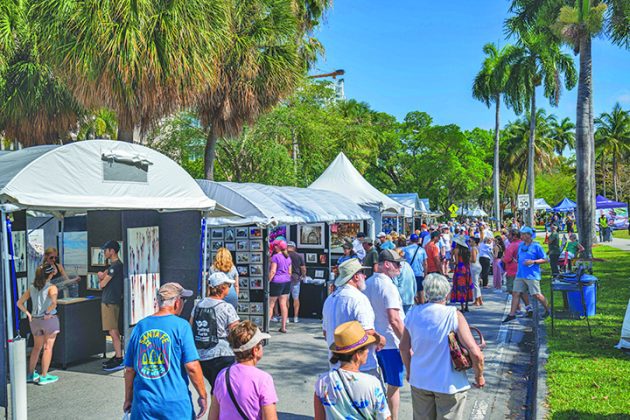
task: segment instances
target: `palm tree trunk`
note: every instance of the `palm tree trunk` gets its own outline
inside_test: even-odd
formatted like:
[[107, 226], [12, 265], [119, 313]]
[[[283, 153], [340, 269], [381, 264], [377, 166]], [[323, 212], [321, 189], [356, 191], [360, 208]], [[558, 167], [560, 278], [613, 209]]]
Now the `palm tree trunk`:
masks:
[[496, 107], [495, 112], [495, 127], [494, 160], [493, 182], [494, 186], [494, 207], [497, 226], [497, 230], [500, 230], [501, 224], [500, 193], [500, 168], [499, 164], [500, 142], [500, 95], [496, 95], [495, 102]]
[[528, 217], [527, 224], [532, 227], [534, 226], [535, 203], [535, 175], [534, 171], [535, 157], [535, 140], [536, 118], [536, 96], [535, 87], [534, 87], [531, 100], [530, 123], [530, 129], [528, 145], [528, 161], [527, 182], [530, 206]]
[[617, 155], [613, 153], [612, 161], [613, 179], [614, 200], [618, 202], [618, 164]]
[[134, 139], [134, 123], [129, 111], [123, 111], [122, 115], [118, 114], [118, 119], [117, 140], [127, 142], [133, 143]]
[[576, 166], [577, 196], [577, 222], [580, 241], [585, 249], [584, 253], [586, 258], [591, 258], [593, 241], [595, 234], [595, 228], [594, 224], [595, 216], [594, 153], [592, 98], [592, 70], [591, 39], [589, 35], [582, 37], [579, 44], [580, 60], [577, 100], [576, 127]]
[[603, 195], [607, 197], [606, 178], [606, 158], [605, 153], [602, 153], [601, 171], [602, 175]]
[[218, 135], [212, 124], [208, 130], [204, 159], [205, 176], [207, 180], [214, 180], [214, 166], [216, 155], [216, 148], [218, 140]]

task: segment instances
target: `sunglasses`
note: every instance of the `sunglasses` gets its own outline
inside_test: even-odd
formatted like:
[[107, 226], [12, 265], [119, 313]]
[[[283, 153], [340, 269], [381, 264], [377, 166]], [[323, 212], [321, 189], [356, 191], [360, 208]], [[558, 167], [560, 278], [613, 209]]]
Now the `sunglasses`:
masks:
[[398, 268], [402, 267], [401, 266], [401, 262], [399, 261], [389, 261], [391, 264]]
[[52, 256], [48, 256], [47, 259], [50, 260], [56, 261], [57, 259], [57, 257], [55, 256], [50, 255]]

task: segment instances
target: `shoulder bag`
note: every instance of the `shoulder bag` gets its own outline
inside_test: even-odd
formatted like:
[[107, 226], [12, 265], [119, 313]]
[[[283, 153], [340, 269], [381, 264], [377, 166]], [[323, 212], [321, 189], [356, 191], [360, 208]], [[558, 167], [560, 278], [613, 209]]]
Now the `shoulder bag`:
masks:
[[367, 420], [365, 416], [357, 406], [349, 391], [349, 390], [345, 381], [338, 369], [335, 369], [335, 371], [339, 377], [344, 389], [344, 390], [350, 401], [352, 406], [359, 415], [361, 419]]
[[[469, 351], [460, 341], [458, 335], [455, 331], [451, 331], [448, 335], [448, 342], [450, 355], [453, 366], [456, 371], [464, 371], [469, 369], [473, 366]], [[486, 346], [486, 343], [482, 333], [477, 327], [469, 327], [471, 332], [476, 332], [479, 338], [478, 345], [482, 351]]]
[[226, 381], [226, 386], [231, 400], [243, 420], [248, 420], [248, 418], [238, 403], [236, 399], [231, 386], [230, 377], [230, 370], [231, 366], [226, 369], [225, 379]]

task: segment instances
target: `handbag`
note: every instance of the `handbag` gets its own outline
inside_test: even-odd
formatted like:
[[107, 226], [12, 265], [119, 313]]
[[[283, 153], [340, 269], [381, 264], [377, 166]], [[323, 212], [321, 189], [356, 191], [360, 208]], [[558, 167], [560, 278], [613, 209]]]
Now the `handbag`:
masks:
[[[473, 366], [469, 351], [460, 341], [456, 331], [451, 331], [448, 335], [448, 342], [450, 355], [453, 366], [456, 371], [464, 371], [469, 369]], [[477, 332], [479, 338], [478, 346], [483, 350], [486, 346], [485, 340], [480, 330], [475, 327], [470, 327], [471, 332]]]
[[238, 403], [233, 392], [231, 385], [230, 378], [230, 374], [229, 376], [231, 366], [226, 369], [225, 379], [226, 381], [226, 387], [231, 400], [243, 420], [248, 420], [248, 418]]

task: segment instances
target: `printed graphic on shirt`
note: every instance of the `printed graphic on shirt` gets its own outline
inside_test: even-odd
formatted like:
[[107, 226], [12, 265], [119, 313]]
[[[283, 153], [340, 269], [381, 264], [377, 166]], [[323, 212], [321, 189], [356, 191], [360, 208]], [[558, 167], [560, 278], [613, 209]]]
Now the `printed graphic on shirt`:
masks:
[[158, 329], [152, 329], [143, 333], [139, 340], [139, 346], [137, 358], [137, 368], [136, 370], [141, 377], [151, 380], [158, 379], [166, 375], [170, 371], [171, 357], [171, 337], [165, 332]]

